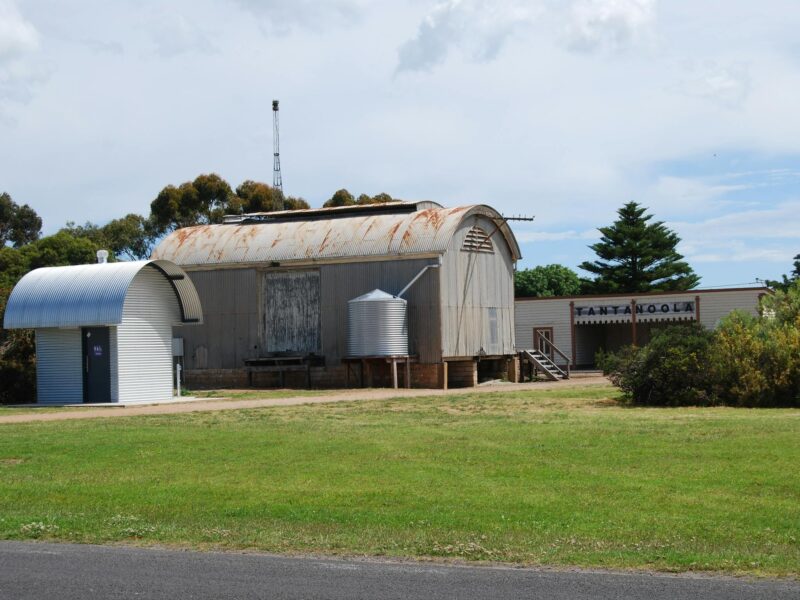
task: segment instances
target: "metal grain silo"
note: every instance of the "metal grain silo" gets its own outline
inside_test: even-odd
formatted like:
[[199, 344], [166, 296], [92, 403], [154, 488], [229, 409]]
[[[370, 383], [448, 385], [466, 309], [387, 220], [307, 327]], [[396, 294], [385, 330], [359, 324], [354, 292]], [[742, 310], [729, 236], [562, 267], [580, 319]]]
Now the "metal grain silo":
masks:
[[402, 356], [408, 354], [407, 301], [377, 289], [348, 301], [348, 355], [354, 357], [381, 356]]

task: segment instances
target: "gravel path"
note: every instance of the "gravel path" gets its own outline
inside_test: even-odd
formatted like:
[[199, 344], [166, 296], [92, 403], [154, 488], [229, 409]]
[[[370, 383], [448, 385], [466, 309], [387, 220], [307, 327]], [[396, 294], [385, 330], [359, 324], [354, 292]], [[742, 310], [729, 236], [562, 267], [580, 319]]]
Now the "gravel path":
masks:
[[474, 388], [463, 388], [447, 390], [417, 389], [349, 389], [323, 395], [291, 396], [284, 398], [272, 398], [240, 400], [220, 399], [200, 399], [170, 403], [143, 405], [120, 405], [95, 408], [66, 408], [62, 411], [37, 413], [35, 407], [28, 413], [0, 416], [0, 424], [66, 420], [122, 417], [230, 410], [338, 402], [433, 396], [456, 395], [467, 393], [485, 393], [510, 391], [559, 389], [607, 384], [608, 380], [601, 376], [586, 376], [558, 382], [540, 382], [530, 383], [485, 385]]

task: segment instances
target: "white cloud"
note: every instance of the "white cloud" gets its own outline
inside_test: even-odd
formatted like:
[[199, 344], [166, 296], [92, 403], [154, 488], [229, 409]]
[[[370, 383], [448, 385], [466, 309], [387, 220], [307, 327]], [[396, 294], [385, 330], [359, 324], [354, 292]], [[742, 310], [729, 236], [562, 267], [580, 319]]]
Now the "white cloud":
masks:
[[573, 5], [570, 23], [568, 27], [566, 41], [569, 49], [580, 52], [590, 52], [598, 50], [619, 50], [636, 43], [649, 36], [656, 19], [656, 0], [581, 0]]
[[413, 71], [428, 70], [444, 61], [452, 47], [457, 46], [466, 52], [471, 59], [480, 62], [495, 59], [509, 38], [519, 29], [530, 24], [540, 12], [536, 3], [511, 0], [446, 0], [436, 4], [421, 22], [415, 37], [407, 41], [399, 48], [397, 71]]
[[551, 241], [578, 240], [589, 240], [599, 238], [599, 232], [595, 229], [580, 231], [573, 230], [545, 232], [546, 231], [518, 231], [515, 227], [515, 235], [519, 242], [524, 243]]
[[156, 52], [161, 56], [167, 58], [188, 53], [199, 53], [203, 54], [216, 53], [218, 49], [207, 34], [199, 27], [179, 14], [176, 18], [170, 18], [155, 28], [152, 38], [156, 46]]
[[328, 0], [321, 2], [313, 0], [234, 0], [237, 4], [259, 17], [271, 32], [279, 34], [287, 34], [296, 27], [317, 31], [330, 24], [348, 24], [358, 20], [364, 9], [364, 0]]
[[712, 218], [697, 223], [669, 223], [682, 237], [681, 251], [693, 262], [732, 262], [755, 261], [789, 263], [792, 256], [797, 253], [800, 242], [800, 201], [786, 201], [772, 208], [747, 210]]
[[742, 108], [750, 93], [751, 85], [751, 79], [748, 68], [744, 64], [739, 63], [724, 67], [713, 61], [706, 61], [699, 65], [692, 62], [686, 65], [687, 77], [674, 87], [674, 91], [693, 97], [709, 100], [725, 108], [732, 109]]
[[14, 3], [6, 0], [0, 0], [0, 115], [3, 111], [2, 101], [27, 102], [31, 96], [31, 86], [45, 78], [45, 73], [42, 68], [31, 61], [39, 48], [39, 34], [35, 27], [21, 14]]
[[39, 35], [34, 26], [21, 15], [15, 4], [6, 0], [2, 0], [0, 4], [0, 65], [19, 58], [24, 55], [37, 49], [39, 44]]
[[679, 217], [685, 218], [690, 215], [694, 215], [712, 212], [719, 209], [722, 205], [726, 204], [725, 195], [730, 193], [749, 189], [755, 186], [751, 183], [710, 181], [696, 178], [664, 175], [657, 177], [656, 181], [643, 191], [639, 201], [660, 219]]

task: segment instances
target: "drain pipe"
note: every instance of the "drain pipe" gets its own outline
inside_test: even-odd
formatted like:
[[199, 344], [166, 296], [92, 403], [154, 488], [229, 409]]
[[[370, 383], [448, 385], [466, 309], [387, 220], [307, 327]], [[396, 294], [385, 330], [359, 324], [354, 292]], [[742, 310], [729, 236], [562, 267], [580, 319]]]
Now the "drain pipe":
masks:
[[400, 298], [410, 289], [413, 285], [428, 269], [435, 268], [439, 268], [441, 265], [441, 258], [440, 256], [436, 264], [430, 264], [425, 266], [395, 297]]

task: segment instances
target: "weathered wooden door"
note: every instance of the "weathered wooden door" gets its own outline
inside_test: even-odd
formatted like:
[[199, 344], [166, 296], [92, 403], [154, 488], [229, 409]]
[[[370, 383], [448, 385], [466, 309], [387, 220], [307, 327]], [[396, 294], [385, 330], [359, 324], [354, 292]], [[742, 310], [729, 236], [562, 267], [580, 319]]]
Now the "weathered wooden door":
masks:
[[263, 303], [264, 326], [263, 333], [263, 347], [267, 353], [284, 352], [302, 354], [321, 353], [320, 318], [320, 278], [318, 270], [305, 270], [269, 273], [264, 276]]
[[538, 350], [547, 356], [552, 360], [554, 359], [554, 352], [552, 344], [554, 338], [553, 327], [533, 327], [534, 348]]

